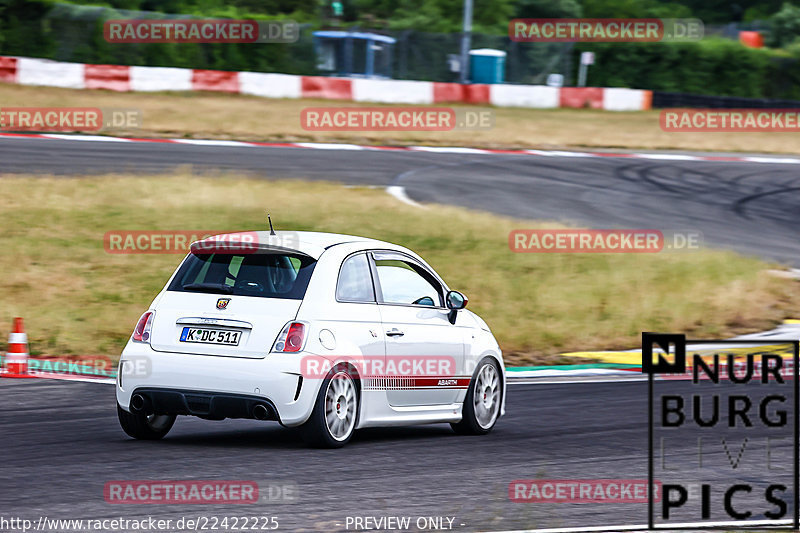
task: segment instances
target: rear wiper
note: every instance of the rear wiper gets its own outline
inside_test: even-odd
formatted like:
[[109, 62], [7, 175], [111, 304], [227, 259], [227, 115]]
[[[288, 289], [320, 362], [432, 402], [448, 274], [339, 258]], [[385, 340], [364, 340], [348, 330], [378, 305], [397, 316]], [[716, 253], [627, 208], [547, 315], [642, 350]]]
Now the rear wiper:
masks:
[[189, 291], [208, 292], [226, 294], [233, 294], [233, 287], [228, 285], [216, 283], [190, 283], [192, 284], [183, 285], [182, 289]]

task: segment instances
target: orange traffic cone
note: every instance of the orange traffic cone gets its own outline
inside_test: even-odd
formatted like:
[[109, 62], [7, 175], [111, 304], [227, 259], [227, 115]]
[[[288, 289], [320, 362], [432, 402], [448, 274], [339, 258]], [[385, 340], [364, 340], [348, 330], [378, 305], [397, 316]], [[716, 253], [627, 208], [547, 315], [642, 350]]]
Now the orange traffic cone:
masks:
[[10, 335], [5, 363], [6, 372], [0, 375], [4, 377], [21, 378], [36, 377], [28, 373], [28, 347], [27, 336], [24, 330], [23, 318], [17, 316], [14, 320], [14, 326]]

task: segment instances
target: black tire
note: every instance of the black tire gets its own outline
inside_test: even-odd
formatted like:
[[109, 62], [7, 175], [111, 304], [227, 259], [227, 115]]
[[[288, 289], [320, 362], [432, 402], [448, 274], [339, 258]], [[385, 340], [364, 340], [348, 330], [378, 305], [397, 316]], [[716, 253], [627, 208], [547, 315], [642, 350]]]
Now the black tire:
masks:
[[118, 418], [121, 426], [125, 433], [131, 437], [143, 440], [158, 440], [162, 438], [170, 431], [176, 419], [176, 415], [150, 415], [130, 413], [124, 410], [121, 406], [117, 405]]
[[[500, 370], [495, 360], [489, 356], [480, 361], [470, 382], [469, 387], [462, 409], [462, 420], [457, 423], [451, 423], [451, 426], [456, 433], [464, 435], [485, 435], [491, 431], [499, 418], [502, 401], [503, 390]], [[475, 402], [476, 390], [482, 382], [480, 378], [486, 372], [491, 372], [493, 369], [497, 394], [490, 407], [496, 410], [493, 416], [481, 423], [481, 418], [484, 413], [480, 404]], [[479, 398], [486, 397], [481, 390]]]
[[[360, 394], [356, 378], [352, 370], [343, 365], [338, 365], [331, 370], [321, 386], [311, 416], [301, 427], [303, 439], [310, 446], [321, 448], [341, 448], [349, 442], [354, 432], [357, 423], [360, 404]], [[337, 426], [336, 417], [343, 423], [344, 429], [339, 435], [335, 435]], [[343, 391], [342, 386], [350, 392], [349, 396], [339, 394]], [[328, 418], [331, 414], [334, 418], [334, 422], [328, 424]], [[331, 411], [326, 414], [326, 407]], [[330, 425], [335, 425], [333, 430]], [[335, 399], [336, 403], [331, 402]], [[343, 419], [340, 414], [344, 415]]]

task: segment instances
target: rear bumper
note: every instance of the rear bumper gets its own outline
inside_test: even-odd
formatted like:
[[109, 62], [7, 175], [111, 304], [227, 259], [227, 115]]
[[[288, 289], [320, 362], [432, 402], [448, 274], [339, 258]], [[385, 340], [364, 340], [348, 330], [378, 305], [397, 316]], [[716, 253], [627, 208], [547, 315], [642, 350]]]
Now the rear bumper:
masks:
[[261, 359], [254, 359], [154, 351], [148, 344], [129, 342], [120, 358], [120, 369], [116, 389], [117, 402], [125, 411], [134, 412], [131, 401], [134, 394], [141, 394], [153, 408], [165, 413], [186, 414], [214, 419], [229, 418], [253, 418], [253, 408], [259, 403], [268, 407], [269, 417], [286, 426], [300, 425], [310, 417], [322, 380], [301, 377], [301, 354], [270, 354]]
[[277, 410], [271, 401], [257, 396], [190, 390], [179, 390], [175, 389], [139, 387], [133, 391], [132, 398], [138, 396], [141, 403], [140, 409], [135, 409], [136, 403], [132, 399], [130, 409], [140, 412], [162, 414], [192, 415], [214, 420], [222, 420], [226, 418], [251, 418], [263, 420], [279, 420]]

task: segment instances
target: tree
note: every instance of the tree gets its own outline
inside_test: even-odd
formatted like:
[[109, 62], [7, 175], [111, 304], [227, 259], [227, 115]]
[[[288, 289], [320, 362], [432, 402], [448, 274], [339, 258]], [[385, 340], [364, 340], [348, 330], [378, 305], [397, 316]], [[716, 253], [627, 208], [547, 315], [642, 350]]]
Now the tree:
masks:
[[772, 47], [781, 48], [786, 47], [796, 41], [800, 35], [800, 8], [788, 3], [784, 3], [780, 11], [773, 16], [770, 21], [772, 28], [766, 44]]
[[515, 18], [578, 18], [582, 16], [582, 8], [577, 0], [519, 0], [515, 7]]

